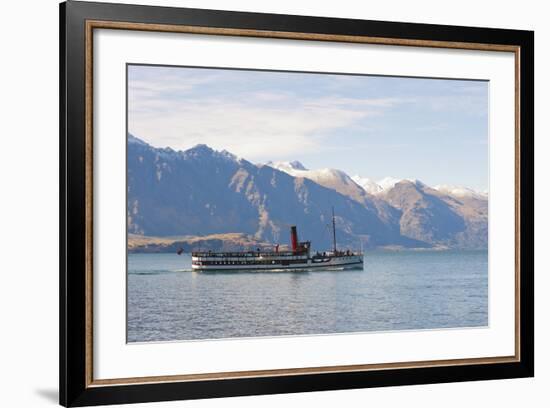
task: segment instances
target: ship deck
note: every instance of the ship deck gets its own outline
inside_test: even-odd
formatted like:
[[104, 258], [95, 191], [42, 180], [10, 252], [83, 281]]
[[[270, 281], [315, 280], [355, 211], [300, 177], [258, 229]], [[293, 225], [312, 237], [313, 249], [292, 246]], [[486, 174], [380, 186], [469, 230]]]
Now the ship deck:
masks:
[[214, 258], [248, 258], [271, 257], [275, 256], [279, 257], [308, 256], [307, 252], [302, 253], [298, 253], [291, 251], [257, 251], [235, 252], [216, 252], [210, 251], [206, 252], [192, 252], [192, 257], [203, 258], [203, 257]]
[[288, 251], [282, 252], [257, 252], [198, 252], [192, 253], [192, 268], [202, 270], [227, 270], [250, 269], [291, 269], [316, 268], [336, 266], [363, 265], [363, 253], [350, 251], [331, 253], [317, 253], [311, 257], [309, 252], [300, 253], [296, 253]]

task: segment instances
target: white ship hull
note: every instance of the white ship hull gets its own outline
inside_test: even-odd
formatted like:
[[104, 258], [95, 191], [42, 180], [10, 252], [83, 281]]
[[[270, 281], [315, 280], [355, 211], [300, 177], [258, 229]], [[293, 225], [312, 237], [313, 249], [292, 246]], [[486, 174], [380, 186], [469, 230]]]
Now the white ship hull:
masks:
[[192, 258], [192, 269], [198, 271], [259, 270], [280, 271], [343, 268], [362, 268], [363, 264], [363, 255], [352, 254], [354, 255], [326, 256], [328, 257], [310, 258], [297, 256], [295, 257], [253, 257], [257, 259], [252, 259], [244, 257], [230, 257], [224, 258], [203, 256]]

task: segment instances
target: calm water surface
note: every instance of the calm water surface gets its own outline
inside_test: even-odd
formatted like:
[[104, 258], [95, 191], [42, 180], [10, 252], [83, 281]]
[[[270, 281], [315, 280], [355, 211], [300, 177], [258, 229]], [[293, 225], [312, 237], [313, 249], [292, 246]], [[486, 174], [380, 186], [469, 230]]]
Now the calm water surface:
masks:
[[128, 342], [316, 334], [415, 329], [449, 328], [483, 326], [488, 325], [488, 264], [486, 251], [374, 252], [365, 253], [364, 270], [332, 271], [262, 272], [192, 272], [190, 256], [171, 254], [130, 254], [128, 260]]

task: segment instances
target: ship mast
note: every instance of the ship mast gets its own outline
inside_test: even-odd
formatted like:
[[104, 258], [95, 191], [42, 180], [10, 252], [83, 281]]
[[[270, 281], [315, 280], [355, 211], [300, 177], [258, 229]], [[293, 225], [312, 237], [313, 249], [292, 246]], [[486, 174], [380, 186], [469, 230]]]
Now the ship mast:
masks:
[[336, 255], [337, 248], [336, 241], [336, 234], [335, 221], [334, 208], [332, 205], [332, 216], [333, 242], [333, 250]]

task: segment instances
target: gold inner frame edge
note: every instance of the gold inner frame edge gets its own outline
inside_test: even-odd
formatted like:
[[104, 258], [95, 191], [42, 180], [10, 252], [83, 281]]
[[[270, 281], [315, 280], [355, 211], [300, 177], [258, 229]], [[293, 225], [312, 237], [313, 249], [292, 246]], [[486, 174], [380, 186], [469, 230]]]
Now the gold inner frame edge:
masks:
[[[520, 218], [520, 46], [512, 45], [388, 38], [382, 37], [340, 35], [260, 30], [158, 24], [95, 20], [87, 20], [85, 27], [85, 155], [85, 279], [86, 307], [85, 326], [86, 330], [85, 359], [85, 384], [87, 388], [104, 386], [213, 380], [278, 376], [399, 369], [403, 369], [481, 364], [511, 363], [520, 361]], [[107, 379], [93, 379], [93, 372], [93, 33], [93, 29], [113, 29], [137, 31], [162, 32], [245, 37], [369, 44], [472, 50], [502, 52], [514, 52], [515, 61], [515, 299], [515, 354], [510, 356], [385, 363], [261, 370], [141, 377], [134, 377]]]

